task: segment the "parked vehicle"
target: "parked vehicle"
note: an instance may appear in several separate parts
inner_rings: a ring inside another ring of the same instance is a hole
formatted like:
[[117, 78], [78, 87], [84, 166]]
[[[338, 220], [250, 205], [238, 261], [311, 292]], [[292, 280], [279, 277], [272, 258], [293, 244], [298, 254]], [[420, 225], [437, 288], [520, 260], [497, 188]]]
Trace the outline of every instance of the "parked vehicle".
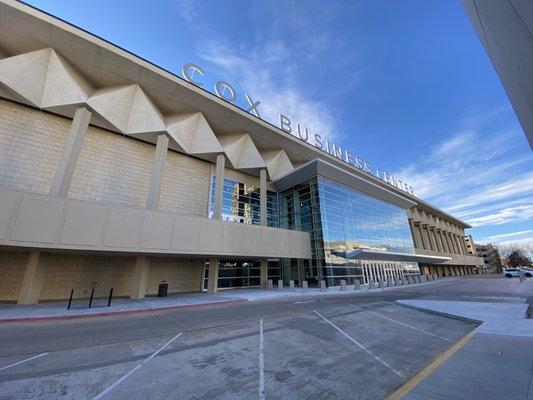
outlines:
[[533, 269], [531, 268], [523, 268], [523, 270], [525, 274], [526, 277], [529, 278], [533, 277]]
[[502, 270], [502, 275], [508, 278], [514, 277], [518, 277], [519, 273], [519, 269], [517, 268], [505, 268], [503, 269]]

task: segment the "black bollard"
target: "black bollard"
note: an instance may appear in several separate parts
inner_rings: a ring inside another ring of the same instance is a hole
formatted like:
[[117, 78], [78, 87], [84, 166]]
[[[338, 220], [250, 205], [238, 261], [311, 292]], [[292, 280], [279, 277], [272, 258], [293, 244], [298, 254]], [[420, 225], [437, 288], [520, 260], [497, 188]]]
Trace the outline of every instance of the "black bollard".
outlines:
[[111, 288], [109, 294], [108, 303], [108, 307], [112, 306], [111, 305], [112, 298], [113, 292], [113, 288]]
[[87, 308], [91, 308], [92, 303], [93, 299], [94, 291], [95, 289], [93, 288], [91, 292], [90, 300], [89, 303], [89, 307]]
[[72, 289], [70, 295], [67, 309], [68, 311], [71, 307], [72, 300], [74, 291], [74, 289]]

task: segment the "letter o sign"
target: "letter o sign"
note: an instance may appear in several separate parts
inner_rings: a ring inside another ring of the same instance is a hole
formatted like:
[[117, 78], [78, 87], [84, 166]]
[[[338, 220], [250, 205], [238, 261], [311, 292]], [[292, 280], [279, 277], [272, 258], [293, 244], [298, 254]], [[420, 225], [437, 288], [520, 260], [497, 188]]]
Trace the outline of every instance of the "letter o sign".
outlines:
[[235, 89], [228, 83], [224, 81], [218, 81], [215, 85], [215, 92], [218, 97], [233, 103], [237, 100], [237, 95]]

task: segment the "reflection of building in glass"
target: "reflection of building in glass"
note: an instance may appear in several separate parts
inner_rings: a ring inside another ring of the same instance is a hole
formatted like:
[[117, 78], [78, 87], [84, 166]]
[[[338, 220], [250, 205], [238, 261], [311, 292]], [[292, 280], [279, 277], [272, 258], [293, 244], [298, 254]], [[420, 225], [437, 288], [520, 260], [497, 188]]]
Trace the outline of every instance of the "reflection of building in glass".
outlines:
[[400, 278], [407, 274], [471, 274], [484, 260], [468, 254], [464, 231], [471, 226], [414, 196], [397, 182], [386, 182], [353, 162], [353, 157], [339, 148], [329, 153], [277, 128], [186, 81], [114, 45], [19, 2], [0, 2], [0, 236], [0, 299], [32, 305], [40, 300], [68, 298], [72, 289], [75, 297], [86, 297], [94, 287], [97, 296], [107, 295], [112, 287], [115, 295], [136, 298], [158, 294], [159, 283], [167, 284], [169, 293], [202, 291], [213, 293], [219, 288], [267, 286], [267, 280], [315, 284], [322, 279], [329, 285]]

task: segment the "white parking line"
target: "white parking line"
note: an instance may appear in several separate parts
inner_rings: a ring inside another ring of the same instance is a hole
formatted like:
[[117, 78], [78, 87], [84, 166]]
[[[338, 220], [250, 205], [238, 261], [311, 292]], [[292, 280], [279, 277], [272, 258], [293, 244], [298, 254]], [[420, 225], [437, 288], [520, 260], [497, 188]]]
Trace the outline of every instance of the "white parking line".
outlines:
[[434, 336], [446, 341], [450, 341], [450, 339], [443, 337], [433, 333], [416, 327], [396, 320], [388, 317], [384, 315], [366, 309], [362, 309], [367, 312], [385, 319], [394, 322], [398, 324], [412, 329], [428, 335]]
[[406, 378], [403, 374], [394, 368], [378, 356], [373, 353], [360, 343], [354, 339], [338, 327], [332, 322], [325, 317], [316, 310], [313, 310], [316, 314], [333, 327], [344, 336], [360, 348], [366, 352], [370, 355], [376, 360], [388, 368], [397, 375], [403, 378]]
[[264, 346], [263, 323], [263, 319], [260, 319], [260, 327], [259, 350], [259, 400], [265, 400], [265, 390], [264, 367]]
[[0, 368], [0, 371], [6, 370], [7, 369], [21, 364], [35, 359], [43, 356], [48, 354], [48, 352], [45, 352], [29, 358], [22, 360], [17, 362]]
[[103, 391], [92, 399], [96, 400], [100, 399], [117, 386], [125, 380], [132, 374], [136, 371], [143, 367], [146, 363], [156, 356], [169, 345], [175, 340], [183, 334], [179, 333], [175, 336], [147, 358], [131, 370], [116, 381], [110, 386]]

